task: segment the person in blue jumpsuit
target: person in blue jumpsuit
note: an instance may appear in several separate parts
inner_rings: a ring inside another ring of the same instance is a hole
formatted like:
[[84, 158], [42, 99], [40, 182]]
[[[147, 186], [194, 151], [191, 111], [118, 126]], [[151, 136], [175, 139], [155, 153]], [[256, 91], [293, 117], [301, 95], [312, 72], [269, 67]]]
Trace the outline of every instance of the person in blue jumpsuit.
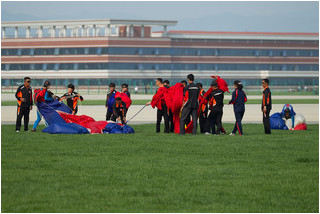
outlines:
[[243, 86], [241, 82], [237, 80], [235, 81], [234, 82], [234, 89], [235, 89], [232, 94], [232, 98], [230, 102], [229, 100], [229, 104], [233, 104], [234, 112], [236, 121], [235, 124], [233, 131], [229, 134], [232, 136], [234, 136], [238, 130], [240, 136], [243, 135], [242, 124], [241, 124], [245, 111], [245, 103], [247, 100], [247, 98], [245, 92], [241, 89], [243, 89]]
[[292, 127], [294, 127], [294, 125], [295, 119], [294, 119], [296, 114], [294, 110], [293, 111], [293, 107], [289, 104], [285, 104], [283, 108], [281, 114], [280, 112], [281, 117], [286, 119], [286, 120], [290, 118], [292, 119]]
[[[41, 114], [40, 113], [38, 108], [37, 111], [37, 118], [33, 126], [32, 131], [32, 132], [36, 132], [36, 129], [42, 118]], [[48, 91], [46, 91], [45, 94], [44, 100], [47, 102], [51, 102], [54, 101], [54, 100]], [[51, 83], [49, 81], [45, 81], [44, 85], [43, 86], [42, 90], [48, 90], [50, 87]]]

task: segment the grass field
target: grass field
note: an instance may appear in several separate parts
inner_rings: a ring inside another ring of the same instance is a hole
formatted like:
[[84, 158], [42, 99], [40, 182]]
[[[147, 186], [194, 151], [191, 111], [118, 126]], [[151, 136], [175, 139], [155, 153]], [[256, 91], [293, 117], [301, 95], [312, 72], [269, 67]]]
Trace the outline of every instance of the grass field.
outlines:
[[[273, 99], [272, 102], [274, 104], [319, 104], [319, 99]], [[105, 100], [86, 100], [82, 102], [79, 102], [80, 105], [105, 105]], [[1, 104], [3, 106], [16, 106], [18, 102], [14, 101], [2, 101]], [[132, 105], [143, 105], [150, 101], [151, 100], [133, 100], [132, 103]], [[245, 104], [261, 104], [261, 99], [249, 99], [247, 103]], [[224, 103], [225, 102], [227, 104], [229, 100], [225, 99]]]
[[[2, 125], [1, 162], [2, 167], [1, 180], [1, 198], [2, 212], [299, 212], [319, 212], [319, 125], [308, 125], [308, 131], [273, 131], [270, 136], [263, 135], [263, 126], [255, 124], [243, 124], [245, 136], [223, 136], [191, 135], [181, 136], [174, 134], [155, 134], [155, 125], [133, 125], [136, 133], [132, 135], [52, 135], [40, 132], [34, 133], [14, 133], [14, 125]], [[232, 130], [232, 124], [224, 124], [226, 130]]]

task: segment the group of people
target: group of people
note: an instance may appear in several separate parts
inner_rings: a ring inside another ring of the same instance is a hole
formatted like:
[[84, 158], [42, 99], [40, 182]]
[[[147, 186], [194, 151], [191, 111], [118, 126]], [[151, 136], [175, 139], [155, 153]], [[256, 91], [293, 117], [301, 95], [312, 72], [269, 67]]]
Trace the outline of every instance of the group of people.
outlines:
[[[198, 119], [200, 126], [200, 132], [203, 134], [211, 134], [215, 135], [226, 134], [226, 132], [222, 125], [222, 121], [224, 101], [224, 93], [229, 89], [222, 88], [220, 77], [215, 77], [210, 86], [209, 90], [205, 92], [201, 83], [194, 83], [194, 75], [190, 73], [187, 77], [187, 81], [184, 80], [179, 83], [183, 86], [183, 103], [180, 112], [180, 127], [179, 134], [184, 135], [188, 126], [192, 124], [192, 134], [197, 134]], [[163, 81], [162, 78], [156, 78], [156, 84], [158, 89], [151, 102], [146, 103], [154, 108], [157, 107], [157, 114], [156, 133], [160, 132], [160, 124], [163, 116], [165, 125], [164, 132], [166, 133], [173, 132], [173, 127], [174, 127], [171, 110], [167, 107], [165, 96], [167, 91], [170, 87], [168, 80]], [[242, 121], [245, 111], [245, 102], [247, 102], [247, 97], [244, 91], [241, 81], [235, 79], [234, 84], [234, 90], [232, 94], [232, 99], [227, 103], [233, 105], [235, 117], [235, 123], [234, 128], [230, 134], [230, 135], [234, 136], [238, 131], [239, 135], [243, 135]], [[267, 79], [262, 79], [263, 92], [263, 96], [261, 109], [263, 113], [263, 122], [266, 134], [271, 134], [269, 117], [271, 109], [271, 92], [268, 86], [270, 81]], [[192, 118], [192, 123], [190, 122]]]
[[[51, 85], [50, 81], [45, 81], [42, 88], [34, 90], [34, 95], [30, 86], [31, 82], [31, 77], [25, 77], [23, 85], [19, 86], [15, 94], [18, 103], [17, 110], [16, 128], [16, 132], [20, 132], [22, 117], [24, 117], [24, 131], [28, 131], [29, 118], [30, 110], [32, 110], [34, 103], [44, 102], [51, 102], [55, 100], [59, 100], [61, 102], [66, 101], [68, 107], [72, 110], [72, 114], [77, 114], [78, 110], [78, 100], [84, 101], [84, 99], [79, 93], [75, 92], [75, 88], [73, 84], [68, 84], [68, 92], [60, 97], [53, 94], [49, 89]], [[37, 118], [33, 126], [32, 131], [35, 132], [38, 125], [42, 118], [39, 109], [37, 109]]]
[[[215, 77], [210, 86], [209, 90], [205, 92], [201, 83], [194, 83], [194, 74], [189, 74], [186, 81], [184, 80], [179, 83], [183, 88], [182, 106], [179, 113], [179, 134], [184, 135], [188, 126], [192, 127], [192, 134], [197, 134], [198, 119], [200, 126], [200, 132], [203, 134], [211, 134], [218, 135], [227, 133], [223, 127], [222, 121], [224, 102], [224, 93], [229, 90], [220, 84], [222, 79]], [[19, 86], [15, 95], [18, 102], [16, 126], [16, 131], [20, 132], [22, 116], [24, 119], [24, 130], [28, 132], [29, 114], [34, 102], [51, 102], [56, 99], [60, 101], [66, 100], [68, 106], [74, 115], [78, 113], [78, 100], [84, 101], [82, 96], [76, 92], [73, 84], [68, 84], [68, 92], [60, 97], [53, 94], [49, 89], [51, 84], [49, 81], [45, 81], [42, 88], [34, 90], [34, 97], [30, 86], [31, 82], [31, 78], [25, 76], [23, 85]], [[172, 109], [168, 107], [165, 97], [167, 92], [170, 88], [170, 82], [157, 77], [156, 82], [158, 89], [150, 102], [146, 103], [147, 107], [150, 104], [153, 108], [157, 107], [157, 113], [156, 132], [160, 133], [160, 126], [162, 118], [164, 118], [164, 133], [174, 132], [174, 122]], [[126, 115], [131, 101], [131, 96], [128, 90], [128, 84], [124, 83], [121, 85], [123, 94], [130, 99], [129, 106], [120, 96], [116, 96], [115, 83], [110, 83], [105, 106], [107, 108], [106, 119], [107, 121], [111, 120], [123, 124], [127, 123]], [[238, 133], [243, 136], [242, 121], [245, 111], [245, 102], [247, 102], [247, 97], [244, 91], [241, 81], [237, 80], [233, 84], [234, 90], [232, 94], [232, 98], [228, 103], [233, 105], [235, 117], [235, 125], [230, 135], [234, 135]], [[271, 92], [268, 86], [270, 81], [264, 78], [261, 83], [264, 89], [261, 109], [263, 113], [263, 122], [266, 134], [271, 134], [269, 117], [272, 105], [271, 102]], [[41, 119], [41, 114], [37, 108], [37, 118], [31, 131], [35, 131]]]
[[[105, 106], [107, 109], [106, 117], [106, 121], [110, 121], [109, 120], [120, 123], [125, 124], [127, 123], [126, 116], [129, 106], [124, 102], [120, 96], [116, 97], [117, 92], [115, 89], [115, 84], [110, 82], [109, 86], [109, 90], [110, 90], [107, 94], [106, 102]], [[124, 83], [121, 85], [122, 89], [122, 93], [130, 99], [131, 99], [131, 96], [129, 91], [128, 90], [128, 84]]]

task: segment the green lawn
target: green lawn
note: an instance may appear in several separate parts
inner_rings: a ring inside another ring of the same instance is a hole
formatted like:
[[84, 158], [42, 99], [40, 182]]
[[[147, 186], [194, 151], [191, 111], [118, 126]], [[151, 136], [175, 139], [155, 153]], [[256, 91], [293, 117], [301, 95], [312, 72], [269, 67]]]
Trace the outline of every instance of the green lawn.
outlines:
[[[274, 104], [319, 104], [319, 99], [273, 99], [272, 102]], [[105, 100], [86, 100], [82, 102], [79, 102], [80, 105], [105, 105]], [[133, 100], [132, 103], [132, 105], [143, 105], [150, 101], [151, 100]], [[3, 106], [13, 106], [17, 105], [17, 102], [15, 101], [2, 101], [1, 104]], [[249, 99], [247, 103], [245, 104], [261, 104], [261, 99]], [[229, 100], [225, 99], [225, 103], [227, 104]]]
[[[245, 136], [223, 136], [191, 135], [181, 136], [174, 134], [155, 134], [155, 125], [151, 125], [133, 125], [136, 133], [132, 135], [52, 135], [40, 132], [32, 133], [14, 133], [14, 125], [2, 125], [1, 164], [2, 168], [1, 181], [1, 200], [2, 212], [299, 212], [319, 212], [319, 125], [308, 125], [308, 131], [273, 131], [271, 135], [263, 135], [263, 125], [251, 124], [243, 124]], [[233, 124], [224, 124], [226, 130], [231, 131]]]

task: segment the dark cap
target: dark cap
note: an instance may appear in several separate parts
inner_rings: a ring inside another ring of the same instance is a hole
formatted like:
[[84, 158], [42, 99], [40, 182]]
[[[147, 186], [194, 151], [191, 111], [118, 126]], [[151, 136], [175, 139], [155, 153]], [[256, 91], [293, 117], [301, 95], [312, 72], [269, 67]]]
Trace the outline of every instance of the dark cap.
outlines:
[[48, 81], [45, 81], [43, 87], [47, 87], [52, 84]]
[[213, 87], [211, 86], [216, 86], [217, 88], [218, 85], [216, 81], [212, 81], [211, 85], [209, 86]]
[[115, 87], [115, 83], [111, 83], [110, 82], [109, 87]]

